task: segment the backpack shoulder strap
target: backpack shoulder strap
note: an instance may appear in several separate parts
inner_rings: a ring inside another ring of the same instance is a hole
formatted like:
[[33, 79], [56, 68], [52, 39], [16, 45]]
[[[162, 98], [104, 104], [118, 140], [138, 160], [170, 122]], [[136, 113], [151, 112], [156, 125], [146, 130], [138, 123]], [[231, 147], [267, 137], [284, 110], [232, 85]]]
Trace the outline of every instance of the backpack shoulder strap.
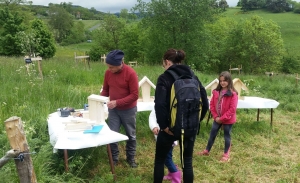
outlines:
[[171, 74], [174, 79], [177, 80], [179, 77], [177, 73], [175, 71], [171, 70], [165, 70], [170, 74]]

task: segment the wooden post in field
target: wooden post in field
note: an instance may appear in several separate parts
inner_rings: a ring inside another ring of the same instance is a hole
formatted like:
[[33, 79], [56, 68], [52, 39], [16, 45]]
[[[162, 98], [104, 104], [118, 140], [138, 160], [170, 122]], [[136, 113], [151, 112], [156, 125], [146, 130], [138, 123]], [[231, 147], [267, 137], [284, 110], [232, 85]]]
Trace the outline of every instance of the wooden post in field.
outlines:
[[106, 63], [106, 55], [104, 53], [103, 56], [101, 58], [101, 62]]
[[230, 74], [232, 70], [235, 70], [239, 72], [240, 75], [242, 70], [242, 65], [238, 65], [238, 67], [236, 68], [231, 68], [231, 64], [230, 66], [230, 70], [229, 68]]
[[24, 58], [28, 74], [30, 74], [29, 67], [30, 64], [32, 64], [32, 61], [37, 61], [38, 63], [38, 68], [40, 77], [43, 81], [42, 66], [42, 62], [41, 64], [42, 58], [43, 57], [33, 57], [25, 56]]
[[298, 85], [298, 80], [300, 80], [299, 76], [298, 78], [298, 72], [296, 75], [296, 85]]
[[29, 153], [29, 149], [22, 123], [21, 118], [15, 116], [10, 118], [5, 121], [5, 126], [11, 148], [16, 151], [19, 151], [20, 153], [18, 157], [19, 159], [15, 158], [15, 162], [20, 181], [20, 183], [36, 183], [37, 181], [32, 162], [32, 160]]
[[79, 59], [83, 61], [85, 65], [85, 69], [86, 68], [86, 64], [87, 62], [88, 66], [90, 70], [90, 65], [89, 60], [90, 62], [90, 57], [89, 56], [85, 54], [85, 51], [83, 56], [78, 56], [77, 57], [76, 52], [74, 52], [75, 58], [74, 56], [75, 60], [75, 61], [77, 65], [77, 60]]

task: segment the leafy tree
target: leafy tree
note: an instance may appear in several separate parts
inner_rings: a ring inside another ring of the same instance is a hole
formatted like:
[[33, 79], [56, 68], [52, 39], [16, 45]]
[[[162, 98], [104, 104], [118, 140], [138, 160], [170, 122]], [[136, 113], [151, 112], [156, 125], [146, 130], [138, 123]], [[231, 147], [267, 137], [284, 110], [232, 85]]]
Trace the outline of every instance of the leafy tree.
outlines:
[[286, 0], [266, 0], [266, 9], [272, 12], [277, 13], [289, 11], [293, 10], [292, 9], [292, 4]]
[[22, 49], [22, 53], [29, 56], [40, 56], [44, 58], [50, 58], [54, 56], [56, 50], [55, 47], [55, 43], [52, 35], [43, 21], [38, 19], [34, 19], [31, 23], [31, 25], [30, 29], [26, 31], [22, 31], [18, 32], [18, 36], [20, 41], [20, 44]]
[[73, 12], [76, 12], [76, 18], [78, 19], [89, 20], [93, 19], [94, 16], [93, 11], [92, 13], [89, 9], [81, 7], [74, 7], [73, 10]]
[[242, 0], [240, 1], [241, 9], [241, 10], [246, 11], [257, 9], [261, 8], [265, 6], [265, 0]]
[[239, 60], [234, 58], [236, 57], [235, 52], [231, 52], [230, 49], [232, 49], [232, 45], [230, 45], [230, 41], [231, 39], [230, 34], [233, 32], [237, 25], [237, 22], [232, 19], [223, 17], [221, 18], [220, 18], [216, 21], [212, 23], [205, 24], [205, 31], [202, 32], [206, 39], [204, 40], [203, 44], [207, 46], [203, 49], [203, 55], [204, 55], [203, 59], [205, 64], [203, 67], [205, 66], [205, 70], [213, 72], [218, 72], [218, 73], [229, 68], [229, 65], [232, 60]]
[[227, 8], [230, 6], [228, 5], [226, 0], [221, 0], [219, 1], [218, 2], [218, 7], [221, 8], [224, 12], [226, 9]]
[[14, 4], [16, 5], [23, 4], [27, 2], [26, 0], [0, 0], [0, 3], [2, 3], [6, 5], [6, 6]]
[[33, 56], [31, 57], [38, 55], [37, 52], [37, 45], [40, 44], [40, 39], [36, 38], [36, 37], [35, 33], [31, 30], [27, 31], [21, 31], [17, 33], [17, 35], [19, 39], [20, 43], [19, 43], [21, 47], [22, 53], [27, 56]]
[[125, 20], [116, 16], [112, 14], [109, 14], [105, 15], [101, 25], [99, 29], [92, 32], [92, 36], [95, 44], [89, 52], [91, 60], [98, 60], [100, 59], [100, 55], [108, 52], [109, 51], [116, 49], [120, 49], [120, 44], [121, 36], [123, 33], [126, 23], [125, 25]]
[[124, 19], [127, 20], [129, 15], [128, 10], [129, 9], [121, 9], [119, 16], [119, 17]]
[[11, 13], [8, 9], [8, 8], [3, 9], [0, 9], [0, 24], [2, 28], [1, 27], [0, 36], [0, 54], [2, 55], [13, 56], [13, 55], [17, 56], [22, 55], [22, 49], [20, 43], [19, 37], [18, 36], [18, 32], [23, 31], [27, 28], [25, 26], [23, 23], [23, 17], [22, 17], [16, 12]]
[[51, 7], [50, 5], [49, 11], [50, 17], [49, 24], [54, 32], [55, 38], [55, 40], [59, 43], [60, 43], [65, 39], [66, 39], [68, 35], [69, 35], [74, 24], [73, 20], [73, 16], [70, 14], [63, 8], [53, 5]]
[[190, 63], [194, 63], [200, 66], [202, 58], [201, 51], [205, 45], [202, 45], [203, 39], [205, 39], [201, 34], [201, 29], [203, 31], [204, 23], [211, 20], [217, 11], [213, 6], [215, 1], [205, 0], [196, 0], [192, 1], [188, 0], [153, 0], [148, 3], [138, 0], [138, 4], [132, 10], [139, 12], [141, 17], [143, 17], [142, 22], [144, 30], [147, 30], [147, 45], [145, 45], [145, 61], [148, 63], [161, 63], [161, 57], [165, 50], [172, 47], [184, 50], [187, 54], [186, 62]]
[[249, 19], [244, 21], [239, 22], [235, 29], [231, 32], [228, 45], [228, 52], [231, 52], [231, 55], [235, 55], [229, 64], [235, 64], [233, 65], [243, 64], [243, 70], [249, 73], [253, 73], [265, 71], [278, 71], [282, 64], [282, 59], [284, 51], [283, 41], [281, 37], [280, 27], [272, 21], [264, 21], [261, 17], [257, 16], [253, 16]]
[[63, 40], [62, 45], [66, 45], [80, 43], [85, 41], [86, 39], [84, 25], [82, 21], [79, 21], [75, 23], [66, 39]]
[[115, 15], [109, 14], [104, 17], [103, 23], [101, 26], [101, 30], [100, 32], [105, 34], [103, 36], [99, 35], [100, 43], [103, 43], [105, 49], [106, 48], [108, 50], [117, 49], [119, 48], [119, 44], [122, 32], [123, 32], [125, 25], [125, 21], [122, 19], [117, 18]]
[[122, 49], [124, 51], [125, 55], [125, 61], [129, 61], [136, 60], [142, 56], [140, 54], [139, 56], [142, 47], [140, 39], [140, 36], [143, 34], [140, 32], [140, 28], [139, 28], [137, 23], [127, 24], [123, 31], [121, 35], [120, 42], [120, 49]]
[[36, 51], [38, 54], [39, 55], [44, 58], [50, 58], [54, 56], [56, 51], [54, 38], [52, 34], [48, 28], [42, 20], [38, 19], [34, 19], [31, 24], [31, 28], [33, 31], [35, 35], [35, 39], [37, 39], [39, 40], [39, 44], [36, 45]]

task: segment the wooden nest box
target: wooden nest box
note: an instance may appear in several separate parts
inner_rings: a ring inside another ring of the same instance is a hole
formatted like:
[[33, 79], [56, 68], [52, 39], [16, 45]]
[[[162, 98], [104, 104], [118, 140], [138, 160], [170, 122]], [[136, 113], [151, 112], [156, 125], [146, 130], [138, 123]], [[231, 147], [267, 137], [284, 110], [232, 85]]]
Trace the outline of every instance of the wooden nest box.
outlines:
[[145, 75], [142, 80], [139, 81], [139, 87], [141, 88], [142, 94], [141, 98], [138, 99], [139, 102], [152, 102], [154, 101], [154, 97], [152, 96], [150, 96], [151, 91], [151, 87], [155, 89], [156, 89], [156, 87]]
[[245, 84], [238, 78], [234, 78], [236, 79], [233, 79], [233, 85], [235, 89], [236, 89], [238, 93], [238, 97], [239, 99], [243, 99], [243, 97], [241, 95], [242, 90], [246, 91], [247, 93], [249, 90]]
[[209, 98], [207, 99], [210, 99], [212, 95], [212, 91], [217, 88], [217, 87], [219, 83], [219, 81], [216, 77], [216, 79], [209, 83], [205, 88], [206, 90], [210, 90], [210, 95], [206, 96]]
[[107, 97], [102, 96], [93, 94], [88, 97], [89, 115], [89, 119], [97, 122], [95, 123], [98, 124], [104, 122], [105, 122], [106, 116], [105, 112], [105, 108], [104, 104], [109, 101], [109, 98]]

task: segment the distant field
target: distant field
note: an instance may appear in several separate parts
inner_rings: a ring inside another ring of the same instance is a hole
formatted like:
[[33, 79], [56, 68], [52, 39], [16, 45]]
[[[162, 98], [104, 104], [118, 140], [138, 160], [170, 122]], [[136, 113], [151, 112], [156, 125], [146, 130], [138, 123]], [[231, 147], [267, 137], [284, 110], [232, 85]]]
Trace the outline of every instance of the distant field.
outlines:
[[92, 46], [92, 43], [91, 43], [83, 42], [85, 43], [74, 44], [66, 46], [61, 46], [57, 45], [57, 50], [55, 56], [57, 57], [70, 58], [70, 57], [74, 58], [74, 53], [75, 51], [77, 55], [80, 56], [84, 55], [85, 53], [86, 52], [90, 50]]
[[89, 29], [100, 23], [100, 20], [75, 20], [75, 22], [80, 21], [84, 23], [85, 29]]
[[245, 13], [242, 13], [239, 8], [229, 8], [224, 14], [229, 17], [233, 18], [236, 20], [245, 19], [249, 18], [254, 15], [257, 15], [261, 17], [265, 20], [271, 20], [277, 23], [281, 28], [282, 38], [283, 38], [285, 47], [290, 54], [292, 54], [300, 56], [300, 51], [299, 53], [300, 47], [300, 14], [296, 14], [291, 12], [283, 13], [271, 13], [266, 11], [258, 10], [253, 11]]

